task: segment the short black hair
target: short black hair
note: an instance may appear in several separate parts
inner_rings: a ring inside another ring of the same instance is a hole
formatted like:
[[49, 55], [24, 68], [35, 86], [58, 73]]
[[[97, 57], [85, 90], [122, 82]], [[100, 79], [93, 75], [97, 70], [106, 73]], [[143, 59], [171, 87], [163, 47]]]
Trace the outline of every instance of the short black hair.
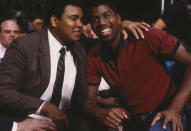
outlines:
[[92, 9], [97, 7], [101, 5], [105, 5], [111, 8], [115, 13], [119, 13], [119, 11], [117, 7], [117, 6], [114, 5], [114, 1], [110, 0], [93, 0], [89, 7], [88, 13], [89, 12], [90, 14]]
[[61, 17], [61, 16], [64, 12], [65, 7], [68, 5], [72, 5], [77, 6], [81, 8], [83, 11], [83, 2], [82, 4], [81, 0], [46, 0], [46, 5], [45, 3], [46, 11], [46, 17], [45, 21], [47, 25], [48, 24], [50, 23], [50, 17], [53, 15], [57, 17], [59, 20]]

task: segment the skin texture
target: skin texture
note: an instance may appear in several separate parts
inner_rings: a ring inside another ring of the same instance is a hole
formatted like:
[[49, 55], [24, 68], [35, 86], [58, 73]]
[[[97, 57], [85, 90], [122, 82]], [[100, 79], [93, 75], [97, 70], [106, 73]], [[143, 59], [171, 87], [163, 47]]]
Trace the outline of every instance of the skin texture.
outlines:
[[[181, 43], [173, 57], [177, 60], [183, 63], [188, 64], [188, 66], [187, 70], [183, 84], [171, 102], [168, 108], [158, 113], [154, 118], [151, 124], [151, 126], [155, 124], [159, 119], [164, 119], [163, 124], [163, 128], [165, 129], [167, 125], [168, 122], [171, 122], [172, 130], [175, 131], [183, 131], [183, 127], [181, 122], [181, 118], [180, 114], [184, 106], [188, 101], [190, 97], [191, 93], [191, 53], [186, 49], [185, 48], [182, 43]], [[121, 31], [118, 25], [114, 25], [116, 24], [120, 24], [120, 19], [119, 15], [115, 14], [107, 5], [101, 5], [97, 7], [92, 9], [92, 16], [93, 20], [92, 23], [92, 27], [95, 32], [100, 38], [102, 40], [103, 44], [107, 43], [113, 50], [113, 53], [116, 53], [116, 49], [119, 43], [119, 32]], [[117, 108], [104, 109], [98, 106], [96, 102], [98, 87], [94, 86], [90, 86], [86, 88], [87, 93], [87, 97], [85, 102], [84, 105], [86, 112], [87, 112], [95, 117], [106, 125], [112, 127], [117, 127], [120, 123], [122, 119], [127, 119], [127, 115], [125, 111], [124, 110], [120, 108], [115, 109]], [[100, 28], [107, 27], [111, 28], [111, 31], [104, 34], [100, 33]], [[110, 15], [105, 18], [104, 15], [107, 12], [112, 12], [111, 15]], [[117, 32], [118, 34], [115, 33]]]
[[1, 43], [5, 48], [9, 47], [10, 43], [16, 38], [19, 36], [20, 36], [20, 29], [17, 23], [12, 20], [7, 20], [3, 22], [2, 21], [1, 28], [1, 34], [0, 39]]
[[52, 131], [56, 131], [56, 129], [57, 129], [55, 124], [53, 122], [46, 120], [41, 119], [37, 119], [31, 118], [32, 119], [27, 119], [21, 122], [18, 122], [18, 126], [17, 131], [47, 131], [45, 130]]
[[83, 13], [80, 7], [75, 6], [71, 5], [67, 5], [60, 19], [53, 16], [50, 18], [51, 22], [51, 31], [55, 37], [60, 43], [67, 42], [74, 42], [79, 40], [82, 32], [83, 24], [82, 20], [83, 18]]
[[[118, 37], [119, 39], [120, 32], [119, 34], [121, 27], [121, 19], [119, 15], [114, 12], [106, 6], [100, 6], [97, 8], [92, 9], [91, 24], [94, 31], [100, 39], [106, 43], [112, 43], [113, 45], [114, 38]], [[105, 29], [109, 29], [108, 33], [103, 34], [103, 30], [105, 30]]]

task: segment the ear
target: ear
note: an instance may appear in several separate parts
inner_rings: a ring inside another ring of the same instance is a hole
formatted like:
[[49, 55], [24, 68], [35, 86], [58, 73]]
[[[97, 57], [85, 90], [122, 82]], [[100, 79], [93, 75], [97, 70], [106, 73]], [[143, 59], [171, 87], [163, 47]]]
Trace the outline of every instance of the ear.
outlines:
[[52, 15], [50, 18], [50, 23], [53, 28], [55, 28], [57, 26], [58, 18], [57, 20], [56, 16]]
[[117, 19], [119, 24], [121, 24], [121, 17], [118, 13], [117, 15]]

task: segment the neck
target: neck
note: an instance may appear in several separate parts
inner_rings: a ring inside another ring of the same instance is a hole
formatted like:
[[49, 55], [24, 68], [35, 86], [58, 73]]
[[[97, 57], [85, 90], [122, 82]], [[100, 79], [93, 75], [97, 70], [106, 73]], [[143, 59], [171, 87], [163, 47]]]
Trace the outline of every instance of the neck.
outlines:
[[65, 45], [63, 40], [59, 39], [59, 37], [57, 33], [55, 33], [54, 29], [50, 28], [49, 29], [50, 31], [55, 38], [60, 44], [64, 46]]
[[116, 52], [119, 44], [120, 44], [120, 34], [119, 32], [116, 38], [116, 39], [113, 40], [110, 45], [111, 45], [111, 48], [113, 52]]

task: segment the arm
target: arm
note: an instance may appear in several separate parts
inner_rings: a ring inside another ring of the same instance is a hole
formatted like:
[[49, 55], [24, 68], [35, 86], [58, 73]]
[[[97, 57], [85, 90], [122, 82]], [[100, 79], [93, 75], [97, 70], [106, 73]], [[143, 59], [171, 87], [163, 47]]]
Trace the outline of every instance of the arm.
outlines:
[[153, 28], [164, 29], [166, 26], [165, 22], [160, 18], [151, 26], [155, 27]]
[[166, 110], [160, 112], [155, 116], [151, 125], [154, 125], [159, 119], [164, 118], [163, 128], [166, 128], [166, 126], [168, 122], [172, 122], [172, 127], [173, 131], [177, 131], [175, 130], [177, 129], [182, 131], [183, 129], [181, 121], [181, 117], [180, 114], [184, 106], [188, 101], [190, 97], [191, 93], [191, 53], [187, 51], [183, 45], [181, 43], [177, 50], [174, 56], [175, 59], [183, 63], [188, 64], [188, 66], [184, 81], [181, 87], [177, 93], [169, 106]]
[[144, 22], [135, 22], [128, 20], [123, 20], [122, 22], [123, 30], [124, 28], [123, 33], [125, 37], [123, 38], [126, 39], [128, 38], [128, 34], [125, 32], [131, 32], [137, 40], [138, 39], [140, 38], [138, 37], [143, 38], [144, 38], [143, 32], [146, 31], [148, 31], [148, 28], [151, 26]]
[[89, 114], [93, 116], [106, 125], [111, 127], [116, 128], [121, 123], [122, 119], [127, 119], [126, 111], [121, 108], [115, 108], [115, 107], [107, 109], [102, 108], [97, 105], [96, 99], [97, 95], [98, 87], [94, 86], [88, 86], [86, 92], [86, 98], [84, 104], [84, 110]]
[[[127, 39], [128, 37], [128, 33], [126, 32], [131, 32], [134, 36], [135, 37], [137, 38], [135, 39], [139, 39], [139, 37], [144, 38], [143, 32], [146, 31], [148, 31], [148, 27], [149, 27], [151, 26], [144, 22], [135, 22], [128, 20], [124, 20], [122, 21], [123, 31], [124, 39]], [[84, 25], [83, 32], [86, 37], [93, 38], [98, 38], [92, 29], [90, 24], [87, 24], [85, 27]]]
[[26, 115], [31, 113], [35, 113], [36, 111], [40, 106], [43, 102], [43, 101], [38, 98], [29, 96], [24, 93], [21, 92], [22, 88], [26, 88], [24, 84], [25, 82], [27, 66], [26, 56], [23, 45], [18, 43], [15, 41], [7, 51], [4, 58], [3, 57], [2, 62], [0, 65], [0, 92], [0, 104], [1, 110], [5, 111], [10, 114], [10, 112], [14, 113], [17, 115]]
[[17, 131], [26, 131], [26, 130], [28, 131], [41, 130], [56, 131], [56, 125], [52, 122], [47, 120], [39, 119], [31, 118], [29, 119], [24, 120], [20, 122], [18, 122], [18, 124]]

